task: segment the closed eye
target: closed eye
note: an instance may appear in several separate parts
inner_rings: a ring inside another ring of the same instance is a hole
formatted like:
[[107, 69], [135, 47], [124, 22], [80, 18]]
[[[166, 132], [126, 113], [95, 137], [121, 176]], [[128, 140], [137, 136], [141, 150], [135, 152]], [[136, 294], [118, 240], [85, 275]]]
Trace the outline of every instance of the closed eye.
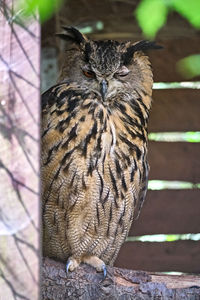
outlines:
[[121, 66], [119, 70], [118, 68], [118, 70], [115, 74], [116, 77], [124, 77], [128, 75], [130, 71], [126, 66]]
[[124, 77], [128, 75], [129, 71], [128, 73], [115, 73], [116, 76]]

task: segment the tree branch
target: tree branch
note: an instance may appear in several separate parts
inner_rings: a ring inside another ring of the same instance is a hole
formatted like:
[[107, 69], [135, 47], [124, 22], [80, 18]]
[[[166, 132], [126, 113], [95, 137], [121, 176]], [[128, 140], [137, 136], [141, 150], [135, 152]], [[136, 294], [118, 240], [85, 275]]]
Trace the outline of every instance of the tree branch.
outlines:
[[43, 300], [50, 300], [67, 299], [71, 300], [75, 299], [86, 300], [96, 300], [107, 299], [111, 300], [118, 299], [122, 300], [135, 299], [145, 300], [150, 299], [161, 299], [165, 300], [182, 299], [200, 299], [200, 279], [198, 276], [186, 275], [177, 276], [173, 275], [165, 275], [157, 273], [152, 273], [141, 271], [137, 271], [122, 269], [114, 267], [108, 267], [108, 276], [104, 279], [102, 273], [97, 273], [95, 269], [87, 265], [81, 264], [76, 271], [66, 274], [65, 265], [59, 262], [45, 258], [43, 264], [42, 275], [41, 298]]

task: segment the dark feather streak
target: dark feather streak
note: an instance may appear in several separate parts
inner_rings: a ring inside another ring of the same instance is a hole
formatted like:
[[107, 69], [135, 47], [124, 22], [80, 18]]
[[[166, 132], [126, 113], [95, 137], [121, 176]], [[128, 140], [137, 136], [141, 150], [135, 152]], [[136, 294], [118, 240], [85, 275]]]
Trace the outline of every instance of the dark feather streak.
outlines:
[[109, 165], [109, 171], [112, 184], [117, 198], [119, 196], [117, 187], [116, 180], [114, 176], [110, 167]]
[[131, 152], [134, 151], [136, 153], [138, 161], [140, 159], [141, 155], [141, 151], [136, 144], [134, 144], [125, 137], [120, 134], [119, 137], [121, 141], [127, 144]]
[[66, 141], [62, 144], [62, 148], [68, 148], [69, 142], [77, 137], [77, 131], [78, 123], [74, 125], [68, 134], [68, 137]]

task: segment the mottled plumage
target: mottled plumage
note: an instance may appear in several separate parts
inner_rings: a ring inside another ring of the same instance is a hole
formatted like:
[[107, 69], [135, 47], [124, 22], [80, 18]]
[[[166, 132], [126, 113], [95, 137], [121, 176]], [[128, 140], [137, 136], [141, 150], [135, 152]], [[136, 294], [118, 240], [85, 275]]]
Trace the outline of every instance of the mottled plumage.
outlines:
[[111, 41], [89, 41], [74, 28], [65, 28], [66, 33], [59, 36], [67, 40], [67, 47], [59, 82], [42, 95], [42, 188], [43, 210], [43, 243], [44, 255], [68, 262], [67, 268], [72, 271], [81, 261], [92, 265], [99, 271], [105, 270], [105, 264], [112, 265], [129, 231], [132, 221], [137, 215], [142, 205], [146, 193], [148, 172], [147, 153], [147, 125], [150, 107], [153, 81], [151, 68], [148, 59], [141, 50], [158, 47], [153, 43], [143, 41], [134, 44]]

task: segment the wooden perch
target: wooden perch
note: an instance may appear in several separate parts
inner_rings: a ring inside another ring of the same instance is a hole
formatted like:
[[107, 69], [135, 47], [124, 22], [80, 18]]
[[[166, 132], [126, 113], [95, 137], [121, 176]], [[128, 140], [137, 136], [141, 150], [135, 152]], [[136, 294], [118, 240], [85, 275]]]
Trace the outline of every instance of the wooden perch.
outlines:
[[45, 258], [43, 263], [42, 274], [41, 297], [42, 300], [74, 299], [87, 300], [96, 300], [107, 299], [111, 300], [118, 299], [122, 300], [135, 299], [141, 300], [156, 299], [171, 300], [178, 299], [200, 299], [200, 276], [184, 275], [179, 276], [175, 275], [165, 275], [157, 273], [152, 273], [141, 271], [137, 271], [122, 269], [114, 267], [108, 267], [108, 276], [103, 280], [103, 273], [97, 273], [92, 267], [83, 264], [74, 272], [66, 274], [64, 264], [59, 262]]

